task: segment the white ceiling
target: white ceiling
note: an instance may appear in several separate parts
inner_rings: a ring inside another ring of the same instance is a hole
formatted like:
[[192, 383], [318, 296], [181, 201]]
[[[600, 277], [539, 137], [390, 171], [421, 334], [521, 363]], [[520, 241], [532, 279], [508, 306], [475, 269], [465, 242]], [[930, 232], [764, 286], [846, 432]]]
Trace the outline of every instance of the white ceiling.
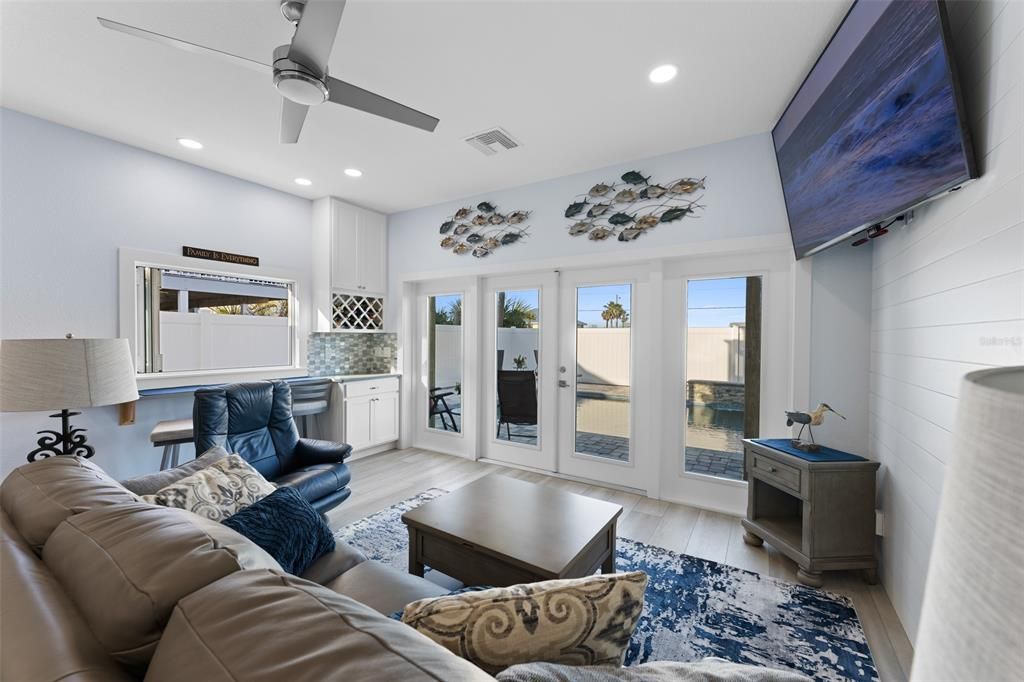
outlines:
[[[280, 101], [269, 76], [103, 29], [94, 19], [98, 15], [269, 63], [273, 47], [289, 42], [293, 28], [280, 17], [277, 0], [94, 2], [90, 0], [3, 0], [0, 40], [0, 101], [4, 106], [309, 198], [330, 194], [388, 213], [769, 130], [843, 15], [850, 0], [642, 2], [409, 1], [349, 0], [330, 62], [331, 74], [441, 118], [433, 135], [328, 103], [311, 110], [298, 145], [278, 144]], [[504, 126], [524, 147], [486, 158], [461, 140], [491, 126]], [[645, 76], [654, 65], [675, 62], [681, 71], [672, 83], [654, 87]], [[178, 146], [177, 137], [192, 137], [206, 144], [198, 153]], [[362, 179], [344, 176], [346, 166], [364, 170]], [[292, 183], [297, 175], [313, 179], [308, 189]]]

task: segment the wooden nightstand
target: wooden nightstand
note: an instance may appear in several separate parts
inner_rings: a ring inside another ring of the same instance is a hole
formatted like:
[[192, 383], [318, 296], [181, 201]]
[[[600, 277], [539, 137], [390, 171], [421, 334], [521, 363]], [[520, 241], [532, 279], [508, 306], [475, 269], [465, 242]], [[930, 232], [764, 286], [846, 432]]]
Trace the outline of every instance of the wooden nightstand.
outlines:
[[799, 565], [797, 578], [804, 584], [819, 588], [823, 583], [822, 572], [827, 570], [864, 569], [864, 579], [871, 584], [877, 583], [877, 560], [875, 548], [875, 475], [880, 463], [823, 446], [819, 452], [806, 453], [791, 447], [789, 439], [744, 439], [746, 469], [748, 477], [748, 504], [746, 518], [742, 520], [745, 543], [759, 547], [765, 540]]

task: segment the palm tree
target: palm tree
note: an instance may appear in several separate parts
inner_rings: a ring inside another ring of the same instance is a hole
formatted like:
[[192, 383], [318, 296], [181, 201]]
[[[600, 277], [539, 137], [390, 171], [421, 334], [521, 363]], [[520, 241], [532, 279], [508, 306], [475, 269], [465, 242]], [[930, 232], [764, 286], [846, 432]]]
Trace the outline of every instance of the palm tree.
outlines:
[[504, 300], [502, 309], [500, 326], [506, 328], [530, 328], [536, 321], [536, 310], [528, 305], [524, 300], [512, 297]]
[[614, 306], [617, 304], [614, 302], [609, 302], [605, 304], [605, 305], [601, 313], [602, 320], [604, 320], [606, 329], [610, 326], [610, 322], [614, 317]]
[[611, 326], [622, 327], [628, 320], [628, 314], [623, 305], [614, 300], [606, 303], [601, 314], [602, 319], [606, 321], [606, 327], [608, 327], [610, 321], [617, 323]]

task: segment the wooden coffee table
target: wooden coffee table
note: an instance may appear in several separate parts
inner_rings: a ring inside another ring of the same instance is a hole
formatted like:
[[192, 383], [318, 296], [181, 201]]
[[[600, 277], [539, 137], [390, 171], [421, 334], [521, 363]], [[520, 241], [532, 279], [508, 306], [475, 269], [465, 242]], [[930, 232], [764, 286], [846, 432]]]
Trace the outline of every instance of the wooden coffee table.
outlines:
[[504, 586], [551, 579], [581, 577], [593, 574], [600, 568], [603, 573], [614, 572], [617, 517], [623, 512], [622, 506], [549, 487], [492, 474], [403, 514], [402, 519], [409, 529], [409, 572], [422, 577], [426, 565], [470, 585]]

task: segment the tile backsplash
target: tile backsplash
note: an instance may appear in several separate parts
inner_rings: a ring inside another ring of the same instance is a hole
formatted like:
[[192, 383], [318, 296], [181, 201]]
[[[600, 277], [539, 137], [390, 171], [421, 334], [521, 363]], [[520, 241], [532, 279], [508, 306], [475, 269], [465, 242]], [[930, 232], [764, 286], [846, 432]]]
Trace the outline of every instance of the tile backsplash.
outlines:
[[307, 366], [309, 375], [314, 376], [385, 373], [395, 371], [397, 364], [397, 334], [381, 332], [312, 332], [309, 337], [307, 347]]

